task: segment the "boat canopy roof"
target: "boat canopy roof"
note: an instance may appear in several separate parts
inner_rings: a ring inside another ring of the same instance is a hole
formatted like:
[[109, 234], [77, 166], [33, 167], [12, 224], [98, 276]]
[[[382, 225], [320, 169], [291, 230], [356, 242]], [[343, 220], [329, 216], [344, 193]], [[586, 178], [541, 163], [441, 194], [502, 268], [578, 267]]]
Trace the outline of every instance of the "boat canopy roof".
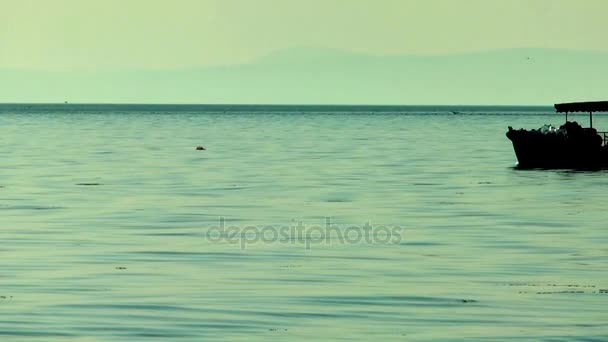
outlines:
[[555, 104], [555, 108], [556, 112], [560, 113], [577, 112], [608, 112], [608, 101], [601, 101], [597, 102], [583, 102], [567, 103]]

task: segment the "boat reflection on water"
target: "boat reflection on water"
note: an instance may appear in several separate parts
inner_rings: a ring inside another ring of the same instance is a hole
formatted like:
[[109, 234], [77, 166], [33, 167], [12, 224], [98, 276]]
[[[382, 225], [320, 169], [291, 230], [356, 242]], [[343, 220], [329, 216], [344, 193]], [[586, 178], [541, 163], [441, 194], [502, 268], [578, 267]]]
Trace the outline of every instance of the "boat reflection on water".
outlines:
[[[545, 126], [537, 130], [514, 129], [510, 127], [506, 135], [512, 142], [518, 161], [518, 168], [526, 169], [533, 168], [556, 169], [600, 169], [608, 167], [608, 153], [607, 132], [599, 132], [593, 128], [593, 112], [608, 112], [608, 101], [602, 102], [585, 102], [556, 104], [555, 108], [557, 113], [566, 113], [566, 123], [558, 129], [550, 126]], [[584, 128], [576, 122], [567, 121], [567, 114], [574, 112], [589, 112], [590, 128]]]

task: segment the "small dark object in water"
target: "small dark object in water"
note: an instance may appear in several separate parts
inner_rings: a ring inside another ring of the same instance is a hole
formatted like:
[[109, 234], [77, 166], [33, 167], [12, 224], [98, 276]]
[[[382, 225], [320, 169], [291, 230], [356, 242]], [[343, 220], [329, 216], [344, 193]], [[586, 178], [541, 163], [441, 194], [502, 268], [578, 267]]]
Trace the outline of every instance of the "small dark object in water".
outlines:
[[98, 183], [78, 183], [75, 185], [82, 186], [98, 186], [102, 184]]
[[117, 270], [125, 270], [128, 268], [124, 267], [116, 267]]
[[205, 148], [201, 146], [197, 146], [196, 149], [196, 150], [200, 150], [198, 151], [203, 150], [207, 150]]

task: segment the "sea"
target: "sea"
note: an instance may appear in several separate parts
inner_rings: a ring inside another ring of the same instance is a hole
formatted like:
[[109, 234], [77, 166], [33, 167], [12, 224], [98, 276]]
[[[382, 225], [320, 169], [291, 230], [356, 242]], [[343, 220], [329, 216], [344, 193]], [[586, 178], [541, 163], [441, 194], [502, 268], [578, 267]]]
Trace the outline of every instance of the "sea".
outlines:
[[[565, 118], [550, 107], [174, 105], [65, 104], [0, 104], [0, 341], [216, 341], [316, 340], [327, 341], [608, 341], [608, 173], [565, 170], [520, 170], [510, 141], [504, 136], [508, 128], [538, 128], [546, 124], [561, 125]], [[595, 115], [594, 127], [608, 131], [608, 116]], [[569, 119], [588, 126], [588, 115], [571, 115]]]

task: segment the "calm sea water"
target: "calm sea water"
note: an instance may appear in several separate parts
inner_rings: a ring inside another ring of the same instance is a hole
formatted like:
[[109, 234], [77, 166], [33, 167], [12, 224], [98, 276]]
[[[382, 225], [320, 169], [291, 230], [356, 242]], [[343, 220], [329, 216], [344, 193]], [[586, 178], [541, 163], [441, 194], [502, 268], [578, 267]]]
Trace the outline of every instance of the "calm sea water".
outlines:
[[[606, 341], [608, 335], [608, 241], [606, 192], [607, 172], [523, 171], [514, 169], [515, 155], [505, 135], [507, 126], [537, 128], [546, 123], [562, 124], [563, 116], [551, 114], [551, 108], [202, 106], [4, 105], [0, 107], [0, 340], [5, 341], [73, 341], [330, 340], [492, 341]], [[597, 115], [594, 126], [608, 130], [608, 118]], [[586, 115], [574, 118], [587, 125]]]

